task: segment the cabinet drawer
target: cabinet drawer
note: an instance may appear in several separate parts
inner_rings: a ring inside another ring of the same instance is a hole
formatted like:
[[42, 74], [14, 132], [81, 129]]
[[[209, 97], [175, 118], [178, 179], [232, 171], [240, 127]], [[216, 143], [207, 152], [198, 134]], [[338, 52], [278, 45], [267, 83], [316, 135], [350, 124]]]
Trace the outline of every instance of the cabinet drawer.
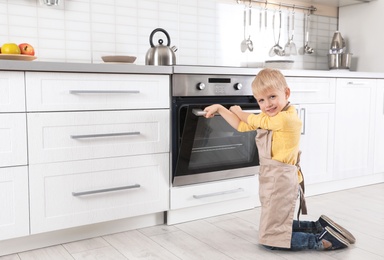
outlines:
[[292, 103], [299, 103], [303, 104], [314, 103], [335, 103], [336, 83], [336, 78], [306, 78], [286, 77], [287, 83], [291, 90], [291, 95], [289, 99]]
[[0, 112], [21, 112], [25, 111], [25, 98], [24, 77], [24, 72], [16, 72], [0, 71]]
[[65, 112], [43, 113], [28, 113], [29, 159], [30, 164], [100, 158], [131, 155], [169, 152], [169, 110], [145, 110], [143, 111], [115, 111], [93, 112]]
[[0, 168], [0, 204], [1, 208], [0, 213], [0, 240], [9, 239], [29, 235], [29, 212], [28, 175], [27, 166], [20, 167], [16, 167]]
[[31, 215], [31, 230], [32, 234], [77, 226], [165, 211], [169, 208], [169, 153], [124, 157], [104, 159], [35, 165], [30, 166], [30, 193]]
[[116, 74], [70, 73], [56, 73], [26, 72], [27, 111], [62, 111], [85, 110], [135, 109], [148, 108], [169, 108], [170, 86], [168, 75], [138, 75]]
[[182, 208], [197, 206], [224, 201], [243, 198], [252, 197], [256, 200], [258, 195], [258, 175], [254, 176], [241, 178], [236, 178], [228, 180], [215, 182], [210, 182], [202, 184], [193, 185], [177, 187], [173, 187], [171, 190], [171, 210]]
[[1, 114], [0, 112], [0, 167], [8, 166], [23, 165], [27, 165], [27, 144], [26, 121], [26, 117], [25, 113], [17, 113]]

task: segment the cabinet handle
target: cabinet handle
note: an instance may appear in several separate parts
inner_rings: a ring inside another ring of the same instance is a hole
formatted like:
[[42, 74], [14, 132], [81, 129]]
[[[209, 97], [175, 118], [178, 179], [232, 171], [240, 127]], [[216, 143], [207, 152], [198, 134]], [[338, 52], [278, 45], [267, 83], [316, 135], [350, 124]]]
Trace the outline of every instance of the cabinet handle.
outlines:
[[320, 91], [317, 89], [308, 89], [296, 90], [292, 89], [294, 90], [291, 90], [291, 92], [295, 92], [306, 93], [315, 93]]
[[357, 83], [351, 81], [346, 83], [348, 84], [346, 85], [367, 85], [363, 82]]
[[120, 133], [115, 133], [97, 134], [79, 135], [70, 135], [70, 138], [75, 139], [95, 138], [104, 137], [108, 137], [123, 136], [136, 135], [140, 135], [140, 132], [124, 132]]
[[300, 112], [301, 110], [300, 115], [301, 115], [303, 124], [301, 135], [305, 135], [306, 118], [306, 109], [304, 108], [300, 108]]
[[205, 194], [199, 195], [193, 195], [193, 198], [198, 199], [217, 196], [228, 194], [242, 192], [244, 192], [244, 189], [242, 188], [238, 188], [236, 189], [230, 190], [218, 192]]
[[70, 90], [69, 93], [72, 94], [119, 94], [123, 93], [128, 94], [136, 94], [141, 92], [138, 90]]
[[126, 190], [130, 189], [139, 188], [141, 187], [140, 184], [135, 184], [133, 185], [125, 186], [110, 188], [96, 190], [84, 191], [76, 192], [72, 192], [72, 196], [76, 196], [75, 197], [87, 195], [103, 193], [108, 192], [118, 191], [122, 190]]

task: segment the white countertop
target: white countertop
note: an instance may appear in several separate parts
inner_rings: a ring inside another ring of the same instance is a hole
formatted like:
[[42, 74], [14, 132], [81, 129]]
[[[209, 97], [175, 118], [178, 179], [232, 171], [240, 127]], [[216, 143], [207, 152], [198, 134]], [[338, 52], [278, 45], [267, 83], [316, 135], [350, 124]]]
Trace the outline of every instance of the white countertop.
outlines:
[[[380, 79], [384, 78], [384, 73], [361, 72], [357, 72], [346, 70], [280, 70], [285, 76], [298, 77], [326, 77], [349, 78], [376, 78]], [[183, 66], [177, 65], [173, 67], [173, 73], [184, 74], [184, 73], [193, 74], [211, 74], [246, 75], [256, 75], [263, 68], [252, 68], [230, 67], [199, 66]]]
[[78, 72], [101, 73], [118, 73], [141, 74], [172, 74], [172, 66], [148, 66], [132, 64], [122, 63], [93, 63], [95, 64], [87, 63], [77, 63], [55, 62], [26, 61], [20, 61], [0, 60], [0, 70], [15, 71], [38, 71], [61, 72]]
[[[254, 68], [210, 66], [194, 66], [186, 65], [164, 66], [151, 66], [131, 64], [103, 63], [97, 63], [93, 64], [89, 63], [76, 63], [54, 62], [28, 61], [18, 61], [0, 60], [0, 70], [15, 71], [38, 71], [61, 72], [76, 72], [99, 73], [117, 73], [140, 74], [161, 74], [168, 75], [175, 74], [217, 74], [240, 75], [255, 75], [263, 68]], [[370, 72], [355, 72], [347, 70], [282, 70], [282, 72], [285, 76], [296, 77], [326, 77], [349, 78], [363, 78], [384, 79], [384, 73]]]

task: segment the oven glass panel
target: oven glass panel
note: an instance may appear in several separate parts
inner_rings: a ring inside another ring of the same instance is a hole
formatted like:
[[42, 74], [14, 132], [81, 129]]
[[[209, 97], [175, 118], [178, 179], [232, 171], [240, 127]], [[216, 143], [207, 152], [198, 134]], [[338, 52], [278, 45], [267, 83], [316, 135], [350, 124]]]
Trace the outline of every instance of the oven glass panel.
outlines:
[[176, 176], [215, 171], [232, 169], [244, 167], [254, 166], [259, 164], [257, 150], [255, 142], [256, 131], [245, 132], [241, 133], [232, 128], [222, 117], [218, 115], [212, 118], [207, 119], [203, 116], [196, 115], [193, 110], [197, 108], [189, 107], [182, 108], [186, 111], [181, 111], [179, 120], [185, 123], [180, 128], [180, 148], [176, 168]]

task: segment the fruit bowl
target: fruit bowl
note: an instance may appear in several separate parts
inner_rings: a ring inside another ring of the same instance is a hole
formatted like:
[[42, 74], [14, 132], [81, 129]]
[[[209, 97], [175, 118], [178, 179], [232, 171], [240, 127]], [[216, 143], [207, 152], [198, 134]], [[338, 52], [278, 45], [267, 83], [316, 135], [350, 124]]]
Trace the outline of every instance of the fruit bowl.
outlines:
[[136, 57], [134, 56], [115, 55], [114, 55], [112, 56], [103, 56], [101, 57], [104, 62], [121, 63], [133, 63], [136, 59]]
[[31, 61], [36, 59], [38, 57], [34, 56], [21, 54], [0, 54], [0, 60], [16, 60]]

